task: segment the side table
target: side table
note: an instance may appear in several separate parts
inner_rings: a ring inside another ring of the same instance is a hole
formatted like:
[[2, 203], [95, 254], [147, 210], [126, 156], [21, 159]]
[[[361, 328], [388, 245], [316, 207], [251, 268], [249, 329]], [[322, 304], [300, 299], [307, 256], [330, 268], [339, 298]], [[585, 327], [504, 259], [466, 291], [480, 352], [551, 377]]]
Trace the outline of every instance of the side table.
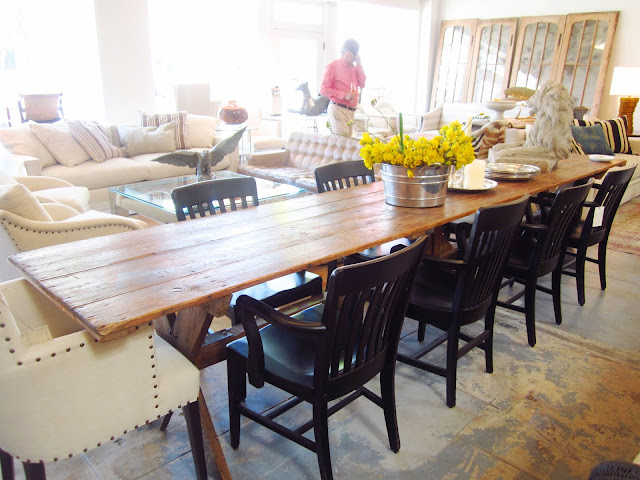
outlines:
[[234, 125], [230, 124], [218, 124], [215, 129], [216, 134], [220, 134], [224, 139], [246, 126], [246, 129], [239, 143], [239, 153], [240, 163], [246, 163], [246, 158], [251, 152], [251, 131], [257, 128], [248, 126], [245, 124]]

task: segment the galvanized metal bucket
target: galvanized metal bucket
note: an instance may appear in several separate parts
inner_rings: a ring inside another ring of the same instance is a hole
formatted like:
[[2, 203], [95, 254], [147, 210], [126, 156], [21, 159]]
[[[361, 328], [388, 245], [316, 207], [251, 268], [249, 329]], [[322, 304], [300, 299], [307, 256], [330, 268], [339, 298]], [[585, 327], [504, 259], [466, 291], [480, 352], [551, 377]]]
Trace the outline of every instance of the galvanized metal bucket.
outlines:
[[419, 208], [440, 206], [444, 204], [447, 193], [447, 186], [451, 165], [440, 165], [426, 166], [414, 172], [414, 177], [408, 177], [406, 169], [402, 166], [386, 164], [381, 164], [381, 171], [386, 203], [397, 206]]

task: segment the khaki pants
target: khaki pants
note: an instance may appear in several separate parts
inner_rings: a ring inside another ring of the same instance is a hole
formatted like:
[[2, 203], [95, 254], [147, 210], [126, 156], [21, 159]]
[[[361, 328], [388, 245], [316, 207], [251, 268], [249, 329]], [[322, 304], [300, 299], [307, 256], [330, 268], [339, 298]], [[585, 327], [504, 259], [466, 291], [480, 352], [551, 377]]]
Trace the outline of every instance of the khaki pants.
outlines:
[[332, 133], [341, 135], [352, 136], [352, 123], [354, 119], [354, 111], [339, 106], [333, 103], [329, 103], [327, 111], [329, 121]]

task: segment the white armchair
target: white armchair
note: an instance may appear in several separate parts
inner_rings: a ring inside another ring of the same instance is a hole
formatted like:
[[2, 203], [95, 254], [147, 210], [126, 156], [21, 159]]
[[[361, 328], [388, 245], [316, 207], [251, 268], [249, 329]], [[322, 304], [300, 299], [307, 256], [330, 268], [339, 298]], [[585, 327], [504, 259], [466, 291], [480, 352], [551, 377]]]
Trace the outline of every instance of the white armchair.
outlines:
[[19, 183], [23, 185], [37, 197], [40, 202], [57, 202], [71, 207], [81, 213], [85, 212], [89, 210], [89, 200], [90, 196], [89, 191], [86, 187], [77, 187], [64, 180], [52, 177], [44, 176], [12, 176], [0, 170], [0, 185], [6, 185]]
[[0, 250], [3, 254], [0, 265], [0, 282], [21, 276], [18, 270], [7, 262], [7, 257], [18, 252], [99, 236], [139, 229], [146, 227], [146, 223], [130, 218], [93, 211], [80, 214], [72, 208], [59, 203], [40, 203], [32, 192], [20, 185], [0, 185]]
[[0, 332], [4, 346], [0, 351], [0, 384], [4, 387], [0, 399], [0, 455], [3, 470], [13, 474], [13, 457], [23, 461], [27, 478], [45, 479], [45, 462], [58, 461], [94, 448], [181, 407], [185, 413], [198, 480], [207, 479], [199, 411], [199, 370], [176, 350], [155, 334], [150, 323], [141, 327], [132, 334], [110, 342], [97, 342], [78, 324], [24, 279], [0, 283]]

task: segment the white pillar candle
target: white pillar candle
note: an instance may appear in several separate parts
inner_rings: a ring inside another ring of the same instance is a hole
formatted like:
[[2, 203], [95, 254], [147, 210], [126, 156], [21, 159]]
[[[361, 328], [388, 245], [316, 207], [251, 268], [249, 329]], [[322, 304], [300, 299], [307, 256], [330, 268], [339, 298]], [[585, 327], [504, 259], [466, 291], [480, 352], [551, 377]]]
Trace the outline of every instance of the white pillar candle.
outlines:
[[484, 177], [486, 164], [486, 160], [480, 160], [476, 159], [470, 164], [465, 167], [463, 186], [463, 188], [468, 189], [480, 189], [484, 187]]
[[466, 121], [466, 126], [465, 124], [464, 132], [465, 134], [471, 136], [472, 126], [473, 117], [468, 117]]

